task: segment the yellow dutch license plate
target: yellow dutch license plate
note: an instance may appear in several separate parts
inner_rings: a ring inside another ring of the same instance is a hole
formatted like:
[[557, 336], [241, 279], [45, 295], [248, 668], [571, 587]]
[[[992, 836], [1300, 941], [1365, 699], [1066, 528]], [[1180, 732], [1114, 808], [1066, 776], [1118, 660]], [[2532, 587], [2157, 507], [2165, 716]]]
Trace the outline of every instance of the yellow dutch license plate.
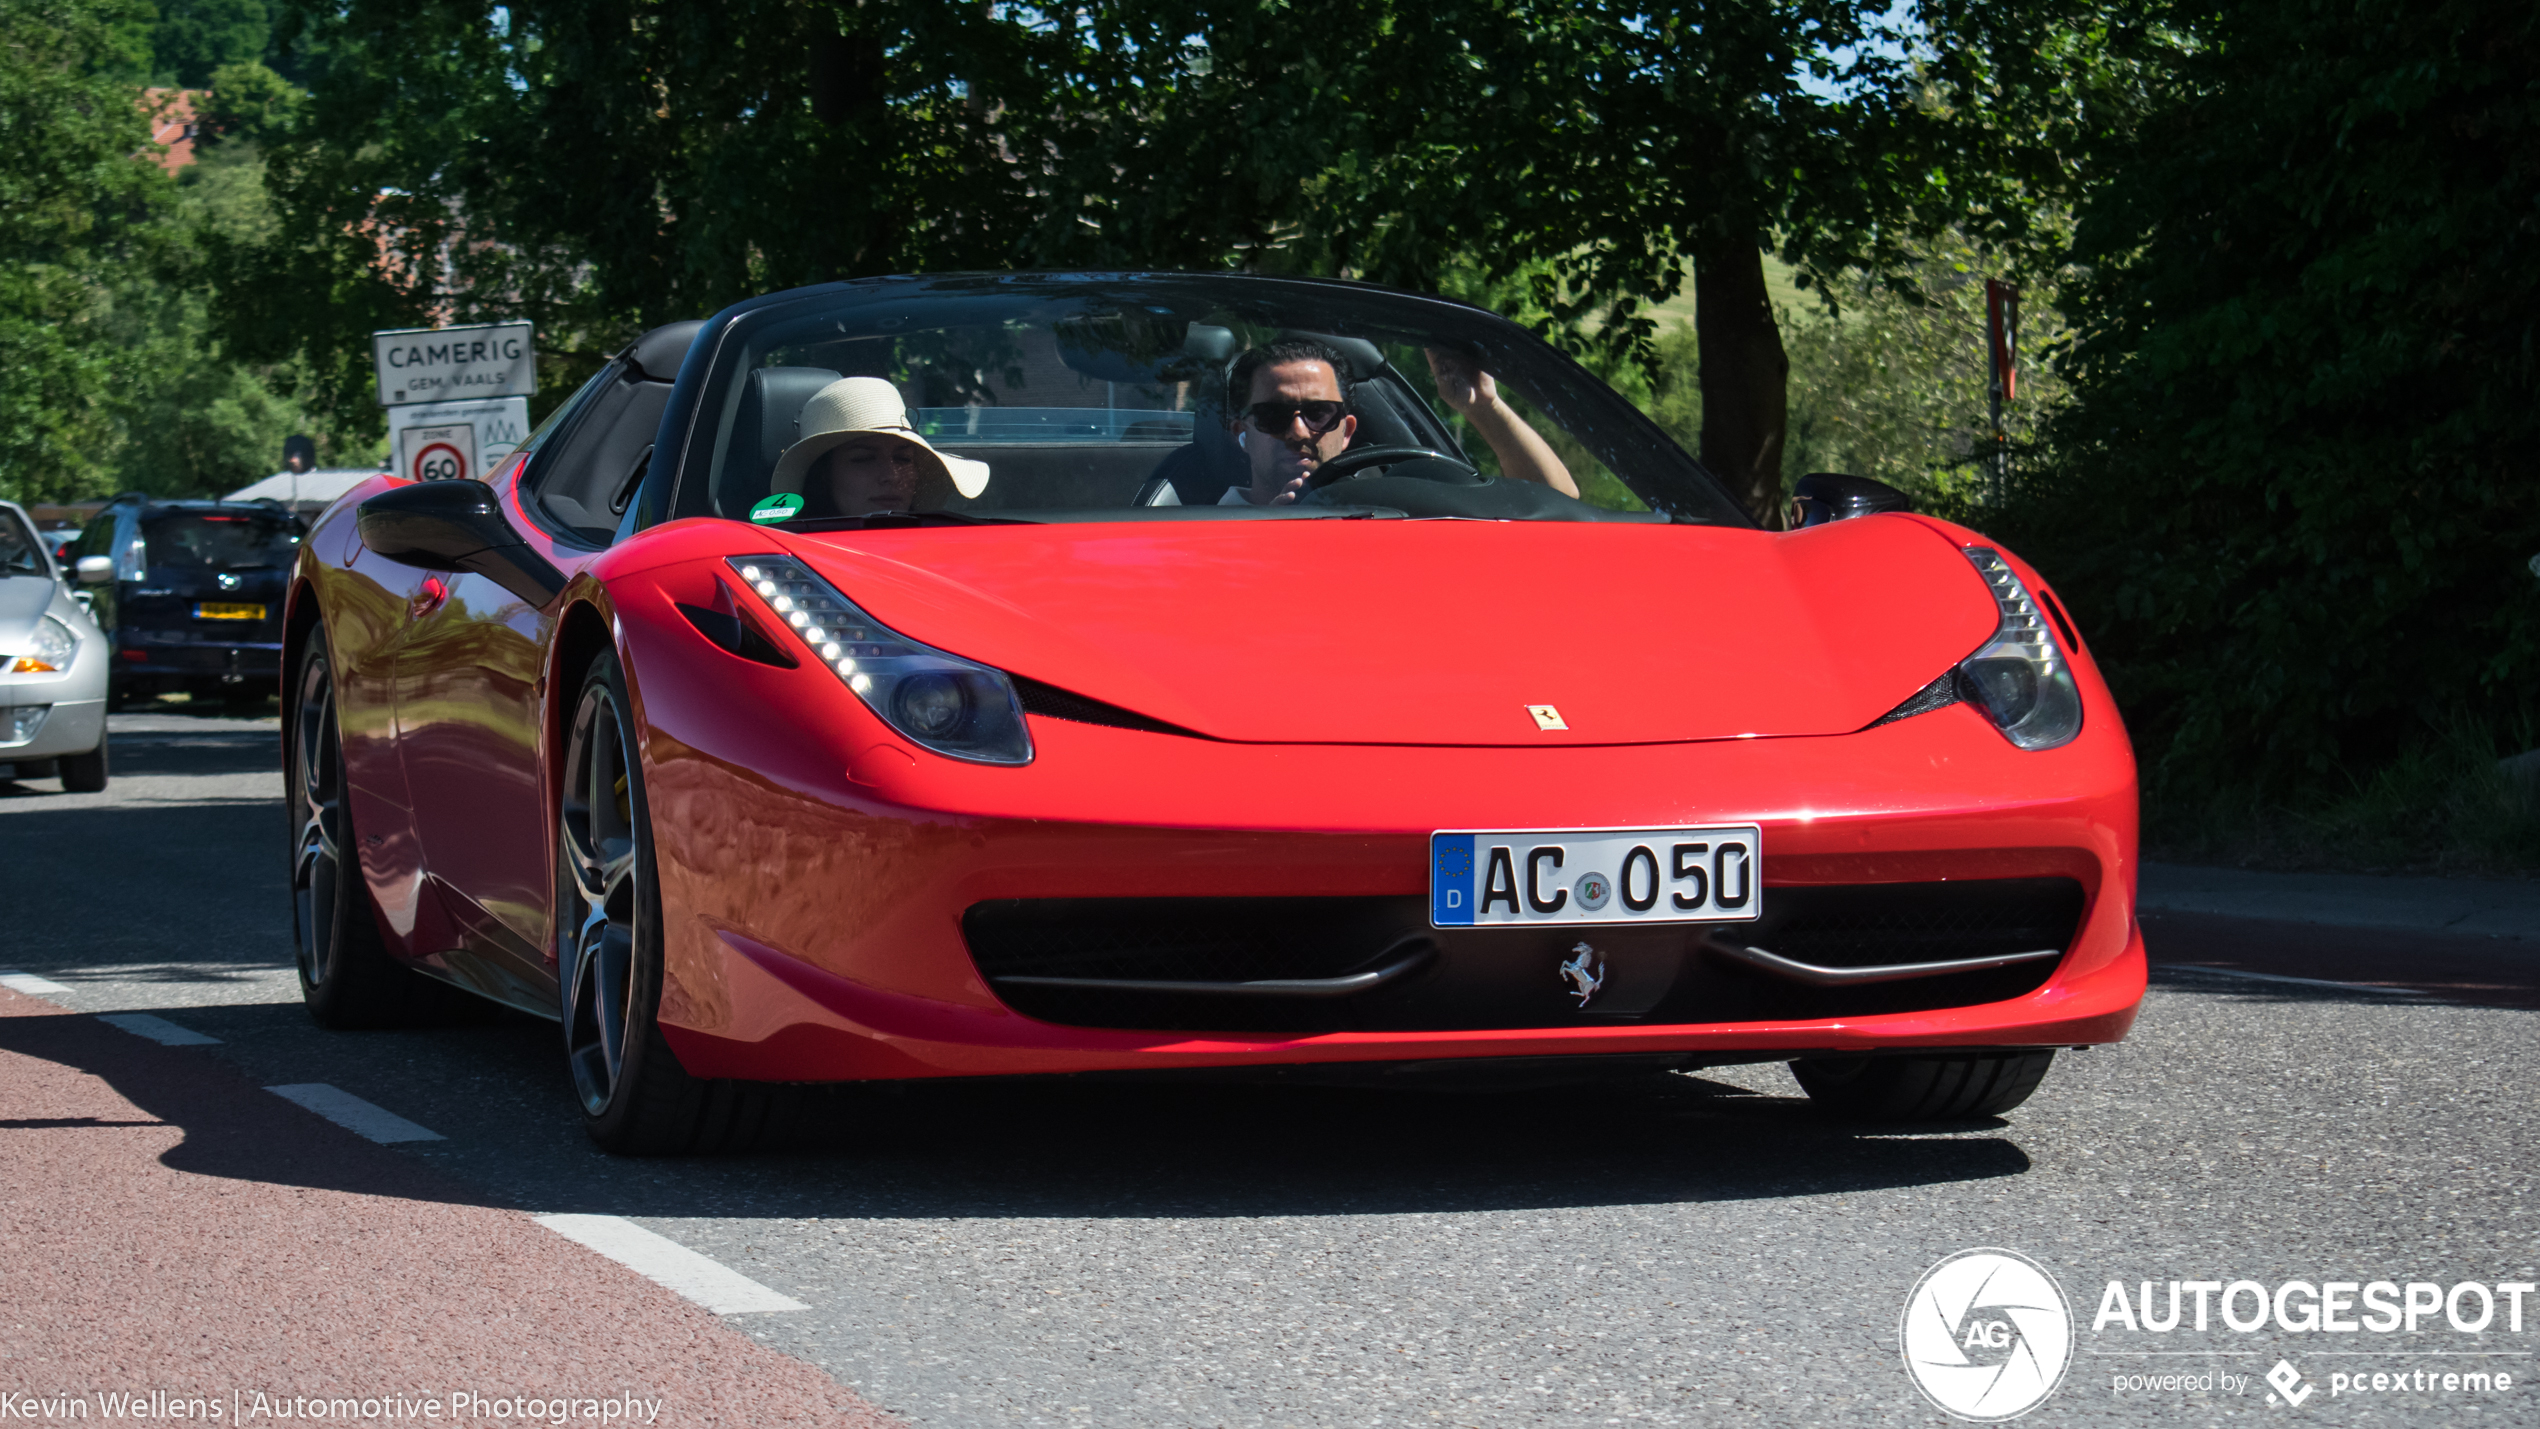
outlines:
[[236, 620], [261, 621], [265, 615], [265, 607], [260, 604], [228, 603], [199, 603], [194, 607], [195, 618], [209, 620]]

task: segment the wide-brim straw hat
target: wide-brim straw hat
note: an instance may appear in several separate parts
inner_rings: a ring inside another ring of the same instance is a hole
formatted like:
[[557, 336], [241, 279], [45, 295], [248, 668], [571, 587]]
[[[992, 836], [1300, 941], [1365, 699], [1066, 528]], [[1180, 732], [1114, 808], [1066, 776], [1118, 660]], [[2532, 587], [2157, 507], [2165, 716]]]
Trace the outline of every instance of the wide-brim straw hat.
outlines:
[[805, 404], [796, 423], [797, 439], [782, 451], [771, 479], [771, 493], [800, 493], [808, 470], [829, 451], [854, 440], [885, 436], [909, 444], [923, 453], [913, 508], [939, 507], [953, 491], [972, 499], [984, 492], [991, 474], [987, 463], [939, 452], [910, 425], [901, 395], [893, 383], [877, 377], [844, 377], [820, 389]]

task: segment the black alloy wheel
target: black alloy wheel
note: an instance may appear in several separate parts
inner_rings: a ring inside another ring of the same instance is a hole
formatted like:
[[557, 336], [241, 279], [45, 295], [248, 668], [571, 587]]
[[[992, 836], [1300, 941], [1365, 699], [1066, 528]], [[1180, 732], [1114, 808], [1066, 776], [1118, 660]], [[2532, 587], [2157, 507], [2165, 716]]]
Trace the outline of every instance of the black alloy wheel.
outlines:
[[343, 754], [330, 657], [323, 632], [312, 636], [301, 665], [286, 743], [292, 835], [290, 880], [295, 948], [305, 1007], [319, 1025], [338, 1030], [398, 1025], [408, 1020], [425, 991], [422, 978], [392, 961], [361, 875], [346, 797]]
[[779, 1131], [793, 1107], [787, 1089], [769, 1084], [701, 1080], [688, 1075], [661, 1035], [657, 1021], [663, 978], [660, 901], [653, 861], [650, 819], [623, 671], [613, 652], [602, 652], [587, 671], [571, 723], [559, 792], [555, 936], [566, 1060], [589, 1134], [604, 1150], [626, 1154], [671, 1154], [744, 1149]]
[[560, 806], [558, 957], [568, 1061], [585, 1114], [598, 1117], [609, 1109], [624, 1074], [634, 998], [634, 948], [637, 935], [636, 844], [624, 722], [608, 680], [596, 677], [587, 684], [572, 727]]

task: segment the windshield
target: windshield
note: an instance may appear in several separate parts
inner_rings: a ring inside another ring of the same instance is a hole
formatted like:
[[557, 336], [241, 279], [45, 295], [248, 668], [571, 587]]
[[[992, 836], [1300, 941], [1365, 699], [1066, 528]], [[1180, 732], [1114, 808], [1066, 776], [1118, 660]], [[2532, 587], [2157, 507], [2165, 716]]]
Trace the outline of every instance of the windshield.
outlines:
[[674, 513], [806, 526], [868, 520], [931, 525], [976, 520], [1189, 519], [1326, 515], [1748, 522], [1693, 460], [1613, 391], [1522, 329], [1476, 309], [1349, 285], [1193, 275], [1114, 279], [1023, 276], [851, 288], [742, 314], [722, 336], [690, 439]]
[[34, 536], [12, 512], [0, 511], [0, 577], [19, 576], [50, 576]]
[[230, 570], [288, 568], [302, 536], [298, 525], [288, 517], [260, 512], [187, 512], [146, 519], [142, 527], [150, 565]]

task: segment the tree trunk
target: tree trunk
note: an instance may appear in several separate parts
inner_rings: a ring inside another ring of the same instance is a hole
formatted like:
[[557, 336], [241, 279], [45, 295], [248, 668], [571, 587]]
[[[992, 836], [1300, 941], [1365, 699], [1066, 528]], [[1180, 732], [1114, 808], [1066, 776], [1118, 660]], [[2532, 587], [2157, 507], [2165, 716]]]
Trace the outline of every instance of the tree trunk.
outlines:
[[1752, 231], [1740, 227], [1696, 250], [1694, 279], [1702, 416], [1699, 459], [1725, 484], [1734, 498], [1767, 529], [1781, 529], [1789, 523], [1781, 467], [1786, 430], [1788, 361], [1766, 289], [1760, 241]]
[[886, 271], [900, 235], [897, 208], [870, 177], [886, 170], [886, 149], [891, 140], [884, 42], [860, 3], [810, 0], [806, 56], [808, 97], [813, 117], [832, 132], [823, 156], [828, 173], [823, 195], [804, 211], [803, 219], [826, 230], [805, 247], [816, 256], [813, 269], [792, 280], [814, 282]]
[[880, 141], [879, 126], [886, 120], [885, 55], [881, 35], [861, 27], [842, 31], [841, 20], [850, 17], [861, 21], [860, 6], [835, 7], [817, 3], [809, 8], [812, 20], [808, 51], [810, 105], [815, 119], [827, 126], [868, 131], [858, 136], [871, 143]]

